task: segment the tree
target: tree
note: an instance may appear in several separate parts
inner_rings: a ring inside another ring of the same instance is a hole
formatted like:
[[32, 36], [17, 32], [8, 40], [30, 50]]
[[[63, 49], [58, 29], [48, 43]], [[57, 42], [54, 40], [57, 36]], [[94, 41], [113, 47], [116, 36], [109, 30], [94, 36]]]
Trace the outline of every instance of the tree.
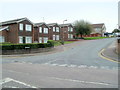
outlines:
[[82, 37], [80, 38], [84, 38], [81, 36], [85, 35], [89, 35], [92, 31], [92, 27], [90, 23], [88, 22], [83, 21], [85, 20], [79, 20], [81, 21], [76, 20], [78, 21], [75, 21], [74, 25], [76, 32], [77, 37], [79, 35]]
[[120, 30], [119, 29], [115, 29], [111, 32], [114, 33], [120, 33]]

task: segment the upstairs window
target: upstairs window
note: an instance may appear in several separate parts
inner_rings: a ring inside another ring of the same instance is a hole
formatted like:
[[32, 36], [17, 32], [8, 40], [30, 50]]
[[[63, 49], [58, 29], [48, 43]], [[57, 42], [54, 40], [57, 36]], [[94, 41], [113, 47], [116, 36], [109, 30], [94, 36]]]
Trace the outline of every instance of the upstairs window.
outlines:
[[59, 32], [59, 27], [56, 27], [56, 32]]
[[39, 33], [42, 33], [42, 27], [39, 27]]
[[4, 36], [0, 36], [0, 43], [5, 42], [5, 37]]
[[44, 33], [47, 34], [48, 34], [48, 28], [44, 28]]
[[53, 27], [53, 32], [55, 32], [55, 27]]
[[26, 31], [32, 31], [32, 25], [29, 25], [27, 23], [25, 29], [26, 27]]
[[19, 30], [22, 30], [23, 32], [23, 24], [21, 22], [19, 25]]
[[73, 28], [72, 27], [68, 27], [68, 30], [69, 32], [73, 32]]

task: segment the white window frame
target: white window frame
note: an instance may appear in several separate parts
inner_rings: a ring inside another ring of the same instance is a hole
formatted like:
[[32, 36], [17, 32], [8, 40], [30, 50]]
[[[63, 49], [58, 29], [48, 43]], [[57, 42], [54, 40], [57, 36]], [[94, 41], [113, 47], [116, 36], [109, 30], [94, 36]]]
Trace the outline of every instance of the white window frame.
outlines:
[[59, 35], [56, 35], [56, 40], [59, 40]]
[[44, 28], [44, 33], [47, 34], [48, 34], [48, 28]]
[[73, 32], [73, 28], [71, 26], [71, 32]]
[[69, 32], [73, 32], [73, 28], [72, 27], [68, 27], [68, 30]]
[[39, 37], [39, 43], [42, 43], [42, 37]]
[[70, 39], [73, 39], [73, 34], [68, 34], [68, 38]]
[[55, 27], [53, 27], [53, 32], [55, 32]]
[[19, 25], [19, 30], [23, 31], [23, 24], [21, 22]]
[[19, 36], [19, 43], [23, 43], [23, 36]]
[[6, 42], [5, 41], [5, 37], [4, 36], [0, 36], [0, 43]]
[[46, 43], [47, 43], [48, 39], [48, 37], [43, 37], [43, 42]]
[[56, 27], [56, 32], [59, 32], [60, 31], [59, 27]]
[[32, 25], [26, 24], [25, 27], [26, 31], [32, 31]]
[[30, 36], [26, 36], [25, 38], [25, 42], [28, 43], [32, 43], [32, 37]]
[[42, 27], [39, 27], [39, 33], [42, 33]]
[[54, 34], [53, 36], [53, 40], [56, 40], [56, 36]]

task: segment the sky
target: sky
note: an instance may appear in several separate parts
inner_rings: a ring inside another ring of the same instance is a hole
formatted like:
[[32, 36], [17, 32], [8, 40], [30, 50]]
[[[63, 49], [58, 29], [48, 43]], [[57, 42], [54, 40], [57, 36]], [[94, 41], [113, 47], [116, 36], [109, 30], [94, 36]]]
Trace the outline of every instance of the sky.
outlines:
[[66, 19], [68, 20], [64, 23], [73, 23], [77, 20], [84, 20], [90, 22], [91, 24], [104, 23], [105, 23], [105, 25], [108, 33], [113, 31], [113, 29], [118, 28], [118, 1], [120, 1], [120, 0], [0, 0], [0, 22], [1, 22], [14, 19], [26, 17], [31, 21], [34, 23], [44, 22], [47, 23], [56, 23], [61, 24], [64, 22], [62, 21]]

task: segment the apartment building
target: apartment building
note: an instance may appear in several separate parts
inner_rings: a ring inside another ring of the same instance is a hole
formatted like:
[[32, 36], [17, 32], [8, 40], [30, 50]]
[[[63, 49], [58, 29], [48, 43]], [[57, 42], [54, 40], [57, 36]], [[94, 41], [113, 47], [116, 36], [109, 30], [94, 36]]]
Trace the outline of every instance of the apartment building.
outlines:
[[16, 19], [3, 22], [0, 23], [0, 42], [4, 42], [17, 43], [33, 43], [34, 39], [33, 23], [28, 19], [26, 18], [19, 18], [21, 19]]
[[70, 23], [66, 24], [60, 24], [61, 29], [61, 33], [60, 34], [61, 40], [67, 41], [68, 40], [74, 39], [75, 33], [75, 31], [72, 24]]
[[46, 24], [50, 27], [50, 40], [61, 40], [60, 33], [61, 33], [61, 29], [59, 25], [56, 23], [48, 23], [50, 24]]
[[34, 43], [47, 43], [47, 42], [50, 38], [50, 28], [49, 27], [46, 23], [42, 22], [40, 23], [35, 23], [34, 26]]

